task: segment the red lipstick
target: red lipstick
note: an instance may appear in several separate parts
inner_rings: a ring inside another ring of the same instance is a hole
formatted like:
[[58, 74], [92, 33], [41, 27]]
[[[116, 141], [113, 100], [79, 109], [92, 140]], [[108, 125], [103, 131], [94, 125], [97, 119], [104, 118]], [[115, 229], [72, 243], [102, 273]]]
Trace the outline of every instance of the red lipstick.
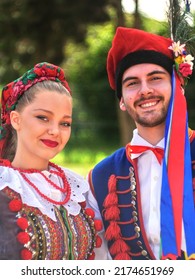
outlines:
[[46, 139], [42, 139], [41, 141], [47, 146], [53, 148], [55, 148], [58, 144], [58, 142]]

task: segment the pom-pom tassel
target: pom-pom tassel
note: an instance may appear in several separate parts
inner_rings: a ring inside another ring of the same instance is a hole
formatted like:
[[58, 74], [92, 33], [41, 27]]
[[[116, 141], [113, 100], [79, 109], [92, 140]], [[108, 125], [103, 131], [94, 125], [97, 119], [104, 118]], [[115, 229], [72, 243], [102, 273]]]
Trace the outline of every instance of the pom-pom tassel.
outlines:
[[92, 220], [95, 216], [95, 214], [94, 210], [90, 208], [86, 208], [85, 210], [85, 214], [92, 218]]
[[31, 251], [27, 249], [23, 249], [21, 252], [21, 256], [22, 260], [31, 260], [32, 258], [32, 252]]
[[30, 240], [30, 235], [29, 237], [28, 233], [24, 232], [19, 232], [16, 237], [17, 237], [18, 242], [22, 244], [28, 243]]
[[119, 239], [121, 238], [121, 232], [120, 228], [117, 223], [118, 222], [112, 221], [111, 220], [110, 224], [106, 230], [105, 235], [106, 240]]
[[116, 255], [114, 259], [115, 260], [131, 260], [131, 258], [129, 254], [127, 253], [120, 253]]
[[115, 175], [113, 174], [109, 177], [108, 184], [108, 190], [111, 194], [111, 192], [116, 192], [117, 179]]
[[96, 248], [100, 248], [102, 244], [102, 240], [100, 236], [98, 235], [96, 235], [95, 246]]
[[116, 255], [120, 253], [129, 252], [130, 250], [130, 249], [126, 242], [122, 239], [119, 239], [115, 241], [114, 242], [111, 246], [110, 248], [110, 252], [112, 255]]
[[104, 207], [107, 208], [113, 205], [118, 205], [118, 197], [116, 193], [117, 192], [111, 192], [113, 193], [109, 193], [106, 197], [103, 204]]
[[98, 220], [94, 220], [94, 226], [96, 231], [100, 231], [104, 228], [103, 227], [102, 221], [97, 219]]
[[14, 199], [9, 202], [9, 207], [10, 211], [15, 212], [17, 212], [21, 210], [22, 208], [22, 201], [18, 199]]
[[19, 227], [23, 230], [27, 229], [28, 227], [28, 220], [26, 218], [20, 217], [19, 219], [18, 217], [17, 223], [18, 227]]
[[95, 252], [93, 252], [95, 251], [91, 252], [87, 259], [90, 260], [94, 260], [95, 258]]
[[106, 209], [105, 208], [104, 216], [105, 220], [119, 220], [120, 216], [120, 211], [118, 207], [119, 206], [112, 206], [110, 207]]

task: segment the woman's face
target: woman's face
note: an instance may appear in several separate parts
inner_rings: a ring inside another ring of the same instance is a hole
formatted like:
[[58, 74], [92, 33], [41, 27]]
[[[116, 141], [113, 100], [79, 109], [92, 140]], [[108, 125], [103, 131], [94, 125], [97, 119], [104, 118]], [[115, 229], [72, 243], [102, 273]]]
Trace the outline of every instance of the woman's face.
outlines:
[[59, 93], [55, 91], [42, 90], [35, 95], [35, 99], [20, 112], [12, 111], [10, 116], [12, 125], [15, 129], [17, 133], [17, 146], [15, 158], [20, 158], [24, 161], [31, 162], [39, 162], [46, 162], [62, 151], [69, 139], [71, 134], [72, 112], [72, 98], [64, 94]]

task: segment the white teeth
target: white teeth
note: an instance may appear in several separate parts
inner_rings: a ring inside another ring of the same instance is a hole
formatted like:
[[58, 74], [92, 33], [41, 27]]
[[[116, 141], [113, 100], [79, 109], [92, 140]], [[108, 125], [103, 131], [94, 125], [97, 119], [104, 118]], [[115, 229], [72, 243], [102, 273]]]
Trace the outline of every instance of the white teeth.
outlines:
[[151, 103], [146, 103], [141, 105], [141, 107], [145, 108], [148, 107], [153, 106], [157, 104], [157, 102], [149, 102]]

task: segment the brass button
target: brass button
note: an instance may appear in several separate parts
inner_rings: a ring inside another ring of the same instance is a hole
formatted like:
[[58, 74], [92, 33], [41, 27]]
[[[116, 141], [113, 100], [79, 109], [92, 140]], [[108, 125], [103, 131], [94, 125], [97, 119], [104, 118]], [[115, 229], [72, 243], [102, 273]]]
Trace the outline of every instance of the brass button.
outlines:
[[130, 189], [130, 191], [133, 191], [135, 189], [135, 185], [133, 184], [131, 184]]
[[134, 216], [133, 218], [134, 222], [137, 222], [138, 219], [137, 216]]
[[146, 250], [142, 250], [141, 253], [144, 257], [145, 256], [147, 255], [147, 251]]
[[135, 226], [134, 230], [137, 232], [140, 232], [140, 227], [139, 226]]
[[137, 216], [137, 212], [135, 211], [133, 211], [132, 214], [133, 216]]
[[137, 196], [135, 195], [137, 194], [135, 190], [133, 190], [132, 192], [131, 190], [131, 195], [133, 196]]

